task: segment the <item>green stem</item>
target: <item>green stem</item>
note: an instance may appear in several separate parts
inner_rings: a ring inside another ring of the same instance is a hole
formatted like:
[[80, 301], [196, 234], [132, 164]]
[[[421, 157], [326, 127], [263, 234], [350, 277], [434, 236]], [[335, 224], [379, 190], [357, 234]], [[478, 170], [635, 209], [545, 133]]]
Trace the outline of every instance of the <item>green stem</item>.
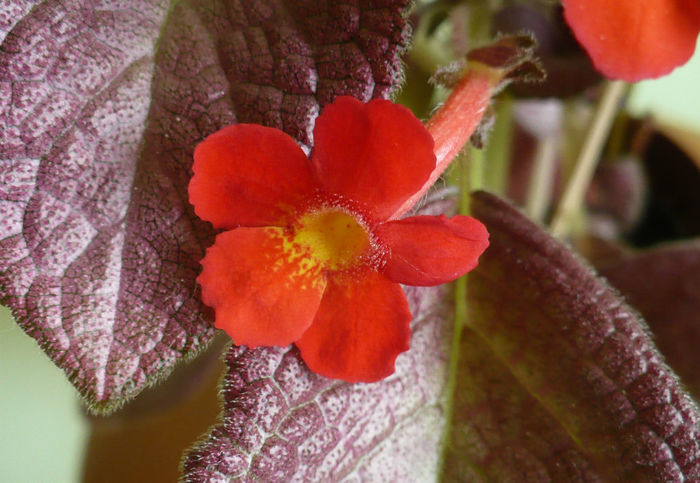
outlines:
[[[455, 294], [454, 325], [451, 343], [447, 379], [444, 393], [445, 403], [445, 426], [442, 437], [442, 454], [438, 474], [442, 474], [442, 469], [452, 432], [452, 427], [455, 393], [457, 381], [462, 331], [467, 322], [467, 275], [457, 279], [454, 285]], [[484, 170], [484, 156], [483, 151], [470, 146], [468, 152], [468, 163], [458, 163], [458, 181], [460, 189], [459, 214], [470, 214], [470, 192], [483, 188]]]
[[470, 213], [470, 193], [477, 190], [483, 189], [485, 181], [485, 174], [484, 151], [481, 149], [469, 145], [469, 174], [465, 183], [461, 186], [460, 209], [460, 214], [466, 215]]
[[558, 146], [558, 136], [554, 135], [545, 135], [538, 140], [537, 146], [534, 158], [534, 167], [529, 181], [528, 192], [526, 197], [525, 212], [531, 219], [540, 222], [544, 220], [552, 195], [554, 175], [556, 165]]
[[504, 195], [506, 191], [510, 164], [510, 155], [512, 146], [513, 126], [513, 102], [512, 97], [505, 92], [494, 102], [496, 110], [495, 124], [488, 138], [488, 143], [485, 149], [486, 162], [485, 163], [485, 181], [484, 188], [492, 192], [500, 195]]
[[582, 204], [585, 192], [591, 180], [603, 147], [618, 108], [619, 103], [626, 91], [627, 84], [622, 81], [613, 81], [607, 83], [590, 128], [585, 139], [573, 172], [569, 180], [563, 196], [551, 223], [551, 233], [560, 238], [569, 235], [572, 229], [572, 219]]

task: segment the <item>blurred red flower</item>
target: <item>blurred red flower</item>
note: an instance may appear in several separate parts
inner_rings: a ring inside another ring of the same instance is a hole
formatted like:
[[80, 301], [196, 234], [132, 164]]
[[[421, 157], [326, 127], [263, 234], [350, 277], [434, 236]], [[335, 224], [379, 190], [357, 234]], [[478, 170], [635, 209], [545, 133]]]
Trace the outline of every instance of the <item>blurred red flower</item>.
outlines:
[[290, 136], [279, 130], [250, 124], [231, 125], [208, 137], [196, 148], [189, 195], [198, 216], [223, 230], [202, 261], [203, 270], [199, 278], [203, 301], [216, 310], [215, 326], [226, 331], [236, 344], [251, 346], [284, 346], [295, 342], [310, 369], [325, 376], [353, 382], [379, 380], [393, 373], [396, 356], [409, 348], [411, 314], [399, 283], [411, 285], [435, 285], [454, 280], [476, 266], [478, 257], [488, 247], [488, 234], [482, 223], [468, 216], [416, 216], [398, 220], [389, 220], [411, 196], [421, 189], [436, 165], [432, 136], [406, 108], [381, 99], [365, 104], [351, 97], [339, 97], [317, 118], [314, 130], [315, 145], [311, 162]]
[[583, 45], [597, 68], [607, 77], [631, 82], [662, 76], [688, 61], [694, 52], [700, 28], [700, 1], [696, 0], [563, 0], [565, 18], [579, 42]]

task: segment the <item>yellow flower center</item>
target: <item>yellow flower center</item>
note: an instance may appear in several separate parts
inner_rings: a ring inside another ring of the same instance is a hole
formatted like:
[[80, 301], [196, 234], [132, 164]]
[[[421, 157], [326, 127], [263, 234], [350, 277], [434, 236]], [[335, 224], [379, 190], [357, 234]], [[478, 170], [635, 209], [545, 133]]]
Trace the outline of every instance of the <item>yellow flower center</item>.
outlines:
[[308, 249], [312, 257], [327, 269], [336, 270], [348, 268], [358, 262], [360, 257], [368, 253], [371, 246], [370, 237], [365, 227], [360, 224], [354, 217], [342, 211], [327, 210], [310, 212], [300, 217], [294, 236], [294, 242]]

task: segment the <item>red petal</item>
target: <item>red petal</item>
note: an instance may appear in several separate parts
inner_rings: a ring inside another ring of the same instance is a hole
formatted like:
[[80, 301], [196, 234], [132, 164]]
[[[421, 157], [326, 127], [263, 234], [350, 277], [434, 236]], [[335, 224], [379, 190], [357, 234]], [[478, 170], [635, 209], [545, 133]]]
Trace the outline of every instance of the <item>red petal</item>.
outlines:
[[488, 246], [488, 232], [482, 223], [475, 219], [467, 216], [457, 216], [449, 218], [442, 216], [416, 216], [379, 225], [375, 230], [377, 237], [389, 247], [391, 253], [384, 274], [390, 280], [408, 285], [431, 286], [454, 280], [477, 266], [478, 258]]
[[203, 270], [198, 279], [202, 287], [202, 301], [216, 310], [216, 327], [226, 330], [236, 344], [254, 347], [265, 345], [285, 346], [298, 339], [311, 323], [318, 309], [326, 283], [320, 267], [309, 263], [309, 259], [292, 244], [282, 228], [248, 228], [244, 227], [225, 232], [217, 236], [215, 244], [209, 248], [202, 262]]
[[693, 54], [700, 29], [700, 2], [696, 0], [563, 0], [565, 18], [580, 43], [584, 46], [597, 68], [608, 77], [621, 79], [632, 82], [647, 78], [659, 77], [670, 72], [676, 67], [685, 63]]
[[194, 154], [193, 177], [189, 185], [189, 197], [199, 217], [210, 222], [217, 228], [233, 228], [239, 226], [280, 226], [286, 224], [286, 216], [300, 201], [303, 197], [316, 188], [311, 173], [311, 164], [306, 156], [290, 136], [279, 130], [256, 125], [240, 124], [224, 128], [210, 136], [197, 146]]
[[399, 353], [409, 349], [411, 316], [404, 293], [398, 284], [389, 281], [372, 270], [367, 269], [359, 275], [340, 274], [330, 280], [314, 322], [297, 343], [303, 358], [311, 370], [327, 377], [353, 382], [370, 382], [377, 381], [393, 373], [395, 360]]
[[342, 195], [365, 204], [377, 219], [384, 220], [400, 207], [404, 201], [423, 186], [435, 166], [432, 138], [420, 121], [406, 108], [388, 101], [376, 99], [365, 104], [351, 97], [340, 97], [326, 107], [316, 121], [314, 132], [315, 145], [312, 159], [320, 185], [327, 191]]

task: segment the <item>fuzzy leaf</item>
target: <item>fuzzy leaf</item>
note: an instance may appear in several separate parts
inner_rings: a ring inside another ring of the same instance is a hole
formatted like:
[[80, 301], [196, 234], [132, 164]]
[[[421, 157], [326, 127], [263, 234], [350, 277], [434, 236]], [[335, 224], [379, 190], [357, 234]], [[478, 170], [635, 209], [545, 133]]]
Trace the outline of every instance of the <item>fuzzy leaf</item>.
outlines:
[[700, 345], [700, 240], [664, 245], [603, 263], [597, 267], [611, 284], [621, 291], [629, 302], [640, 311], [648, 322], [659, 348], [696, 398], [700, 396], [700, 353], [698, 349]]
[[474, 215], [485, 223], [491, 234], [491, 245], [468, 280], [469, 322], [462, 344], [455, 411], [456, 418], [446, 466], [446, 480], [529, 481], [680, 481], [700, 478], [700, 415], [696, 406], [681, 388], [648, 336], [643, 320], [564, 246], [504, 202], [484, 193], [477, 195], [473, 205]]
[[0, 282], [3, 302], [10, 306], [20, 324], [67, 374], [95, 412], [111, 410], [203, 347], [213, 336], [213, 327], [204, 315], [195, 279], [204, 248], [212, 242], [212, 228], [195, 217], [186, 194], [194, 144], [221, 127], [239, 120], [282, 128], [309, 148], [314, 119], [323, 105], [342, 93], [365, 99], [388, 96], [400, 77], [399, 53], [407, 37], [403, 14], [407, 1], [365, 2], [230, 1], [189, 0], [171, 3], [143, 0], [92, 3], [47, 1], [37, 3], [14, 2], [2, 4], [0, 15], [0, 234]]
[[[309, 371], [301, 360], [298, 350], [263, 348], [251, 350], [233, 346], [225, 358], [228, 370], [224, 380], [222, 423], [214, 427], [206, 437], [185, 456], [184, 481], [192, 482], [241, 480], [269, 481], [431, 481], [437, 470], [444, 419], [442, 395], [445, 387], [449, 339], [452, 327], [449, 307], [443, 302], [449, 286], [423, 288], [405, 287], [413, 317], [411, 348], [398, 356], [395, 374], [379, 382], [370, 384], [353, 384], [324, 378]], [[444, 213], [451, 203], [432, 203], [422, 214]]]

